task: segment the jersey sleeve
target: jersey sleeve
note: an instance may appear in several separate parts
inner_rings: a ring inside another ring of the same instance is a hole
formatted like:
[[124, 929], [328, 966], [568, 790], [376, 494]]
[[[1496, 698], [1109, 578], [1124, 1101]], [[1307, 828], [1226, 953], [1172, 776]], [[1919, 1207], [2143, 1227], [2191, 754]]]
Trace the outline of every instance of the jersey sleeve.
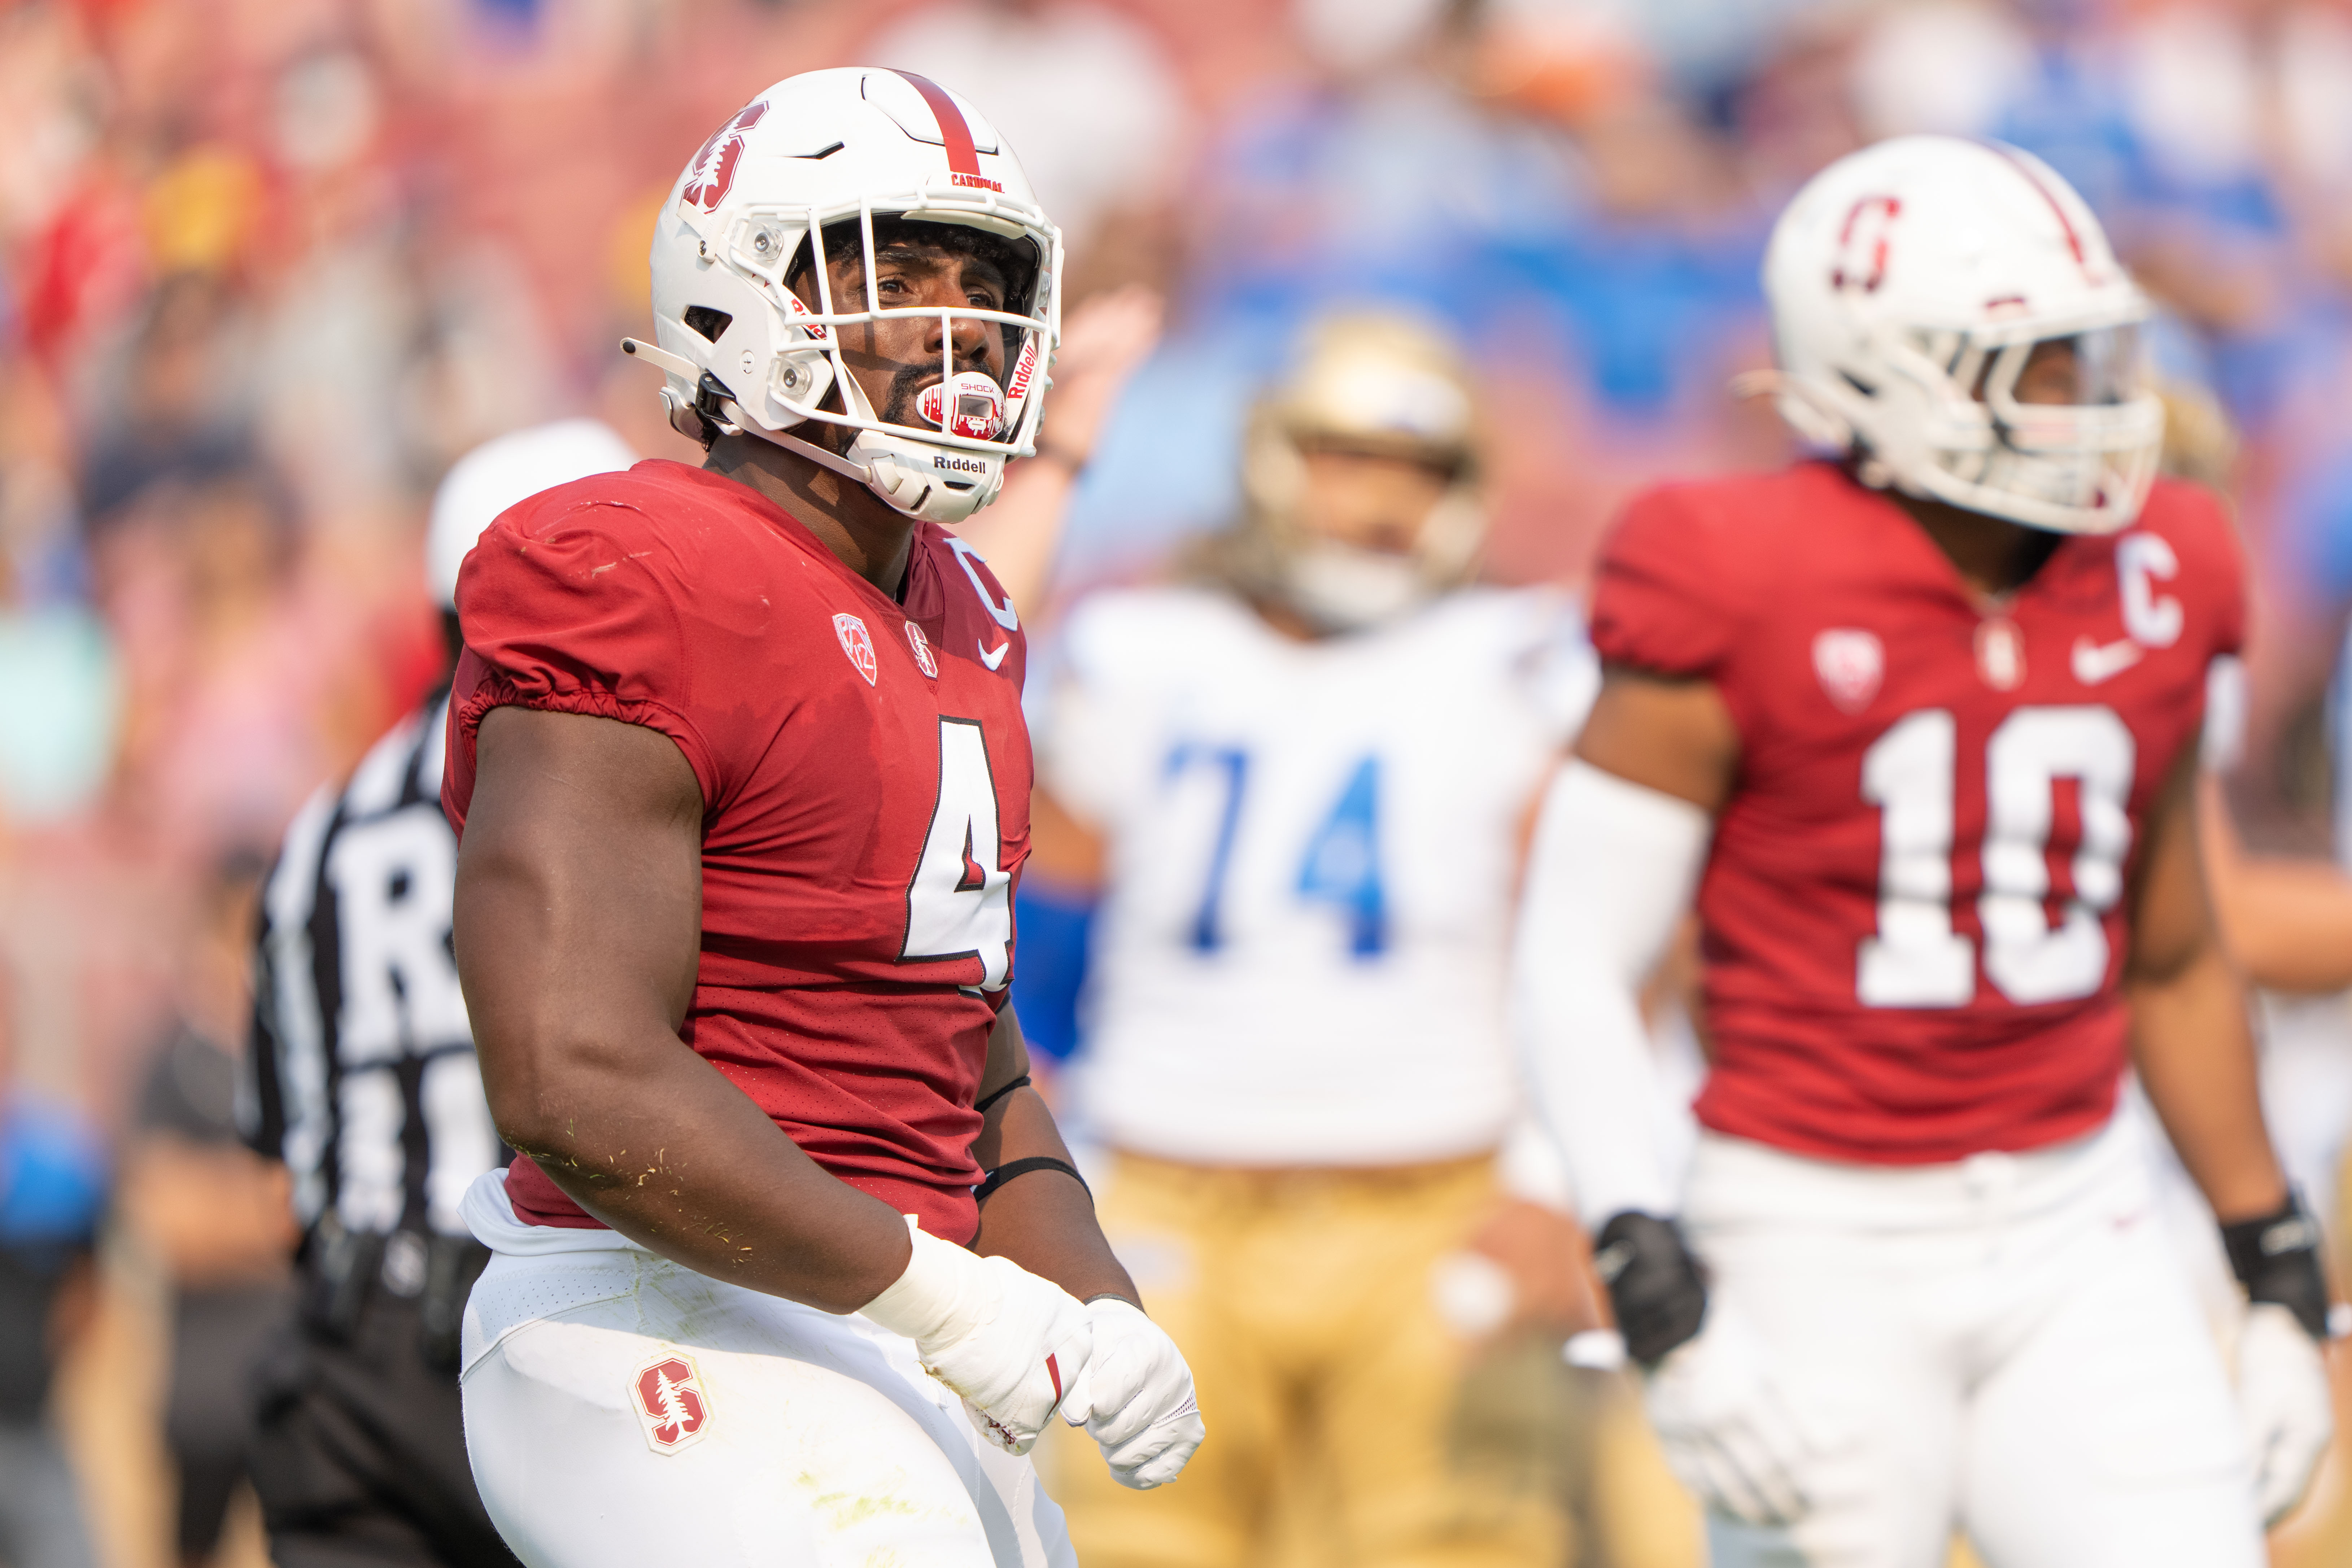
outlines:
[[1600, 689], [1600, 668], [1583, 619], [1572, 604], [1546, 593], [1532, 605], [1533, 641], [1522, 666], [1530, 701], [1558, 742], [1564, 744], [1580, 730]]
[[469, 778], [478, 723], [490, 708], [513, 706], [609, 718], [650, 728], [675, 741], [696, 774], [706, 804], [718, 802], [729, 789], [720, 752], [695, 713], [692, 668], [682, 614], [695, 574], [677, 542], [640, 509], [620, 500], [566, 494], [571, 488], [536, 497], [500, 516], [464, 562], [456, 595], [467, 652], [452, 711], [450, 742], [461, 750]]
[[1120, 652], [1129, 641], [1117, 623], [1123, 595], [1105, 595], [1081, 605], [1068, 619], [1056, 647], [1048, 694], [1033, 730], [1039, 783], [1057, 803], [1090, 826], [1103, 830], [1117, 822], [1123, 803], [1135, 797], [1134, 761], [1147, 718], [1140, 693], [1126, 690]]
[[2248, 622], [2248, 570], [2243, 545], [2229, 513], [2218, 497], [2201, 488], [2183, 486], [2195, 522], [2198, 547], [2184, 563], [2184, 577], [2202, 584], [2211, 596], [2212, 653], [2214, 657], [2241, 655], [2243, 651]]
[[2186, 633], [2199, 648], [2204, 671], [2200, 763], [2208, 773], [2229, 773], [2241, 762], [2247, 721], [2247, 697], [2242, 655], [2247, 626], [2247, 568], [2243, 548], [2228, 510], [2217, 496], [2203, 488], [2176, 480], [2162, 480], [2141, 514], [2168, 542], [2176, 556], [2171, 575], [2160, 584], [2164, 595], [2178, 595], [2186, 613]]
[[1604, 543], [1596, 582], [1591, 632], [1592, 644], [1602, 660], [1674, 677], [1715, 679], [1738, 638], [1747, 609], [1731, 589], [1743, 574], [1730, 568], [1737, 558], [1736, 524], [1691, 501], [1685, 491], [1668, 489], [1652, 490], [1631, 502]]

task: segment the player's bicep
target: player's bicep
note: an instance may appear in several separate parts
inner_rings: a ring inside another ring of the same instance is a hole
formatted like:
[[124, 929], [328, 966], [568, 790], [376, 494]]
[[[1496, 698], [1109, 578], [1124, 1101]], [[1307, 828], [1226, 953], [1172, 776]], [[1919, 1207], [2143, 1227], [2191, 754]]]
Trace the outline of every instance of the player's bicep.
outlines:
[[676, 1030], [692, 995], [699, 948], [701, 794], [693, 772], [673, 741], [650, 729], [606, 719], [508, 707], [485, 714], [478, 734], [477, 774], [457, 862], [454, 937], [460, 975], [492, 1103], [502, 1110], [547, 1105], [560, 1080], [648, 1023]]
[[1629, 782], [1683, 799], [1712, 814], [1721, 807], [1734, 783], [1739, 756], [1739, 734], [1727, 705], [1715, 684], [1705, 679], [1666, 677], [1613, 662], [1605, 668], [1601, 689], [1578, 739], [1575, 754], [1591, 764]]
[[2162, 983], [2218, 945], [2219, 937], [2205, 876], [2199, 822], [2199, 745], [2193, 741], [2183, 745], [2145, 815], [2140, 857], [2132, 889], [2130, 950], [2124, 977], [2126, 983]]

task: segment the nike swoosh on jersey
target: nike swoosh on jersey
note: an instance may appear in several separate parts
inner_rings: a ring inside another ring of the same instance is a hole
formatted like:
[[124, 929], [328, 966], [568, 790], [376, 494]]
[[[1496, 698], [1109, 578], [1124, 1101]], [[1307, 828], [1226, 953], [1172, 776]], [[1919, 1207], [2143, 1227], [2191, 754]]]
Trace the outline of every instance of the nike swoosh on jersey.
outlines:
[[2073, 647], [2071, 659], [2072, 670], [2077, 681], [2087, 686], [2097, 685], [2131, 668], [2142, 658], [2145, 650], [2136, 641], [2123, 639], [2103, 645], [2095, 643], [2087, 637], [2078, 637]]
[[1010, 639], [992, 652], [976, 640], [982, 659], [987, 668], [992, 671], [999, 668], [1011, 647]]

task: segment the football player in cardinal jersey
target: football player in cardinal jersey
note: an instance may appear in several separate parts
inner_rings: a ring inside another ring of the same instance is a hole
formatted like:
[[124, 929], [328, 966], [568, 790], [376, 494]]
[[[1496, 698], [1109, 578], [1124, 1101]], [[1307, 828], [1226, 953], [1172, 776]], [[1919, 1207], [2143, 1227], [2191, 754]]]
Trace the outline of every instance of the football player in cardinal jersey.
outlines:
[[[1241, 1568], [1302, 1530], [1350, 1565], [1557, 1563], [1567, 1551], [1555, 1472], [1534, 1458], [1559, 1416], [1526, 1378], [1565, 1380], [1555, 1335], [1486, 1339], [1513, 1316], [1512, 1268], [1552, 1253], [1570, 1280], [1581, 1246], [1564, 1215], [1507, 1197], [1496, 1160], [1521, 1100], [1504, 1015], [1508, 933], [1525, 829], [1535, 800], [1598, 682], [1578, 616], [1561, 595], [1473, 584], [1483, 526], [1480, 421], [1465, 366], [1450, 343], [1407, 318], [1348, 313], [1311, 330], [1301, 360], [1255, 411], [1244, 452], [1244, 517], [1206, 542], [1181, 582], [1097, 595], [1072, 614], [1040, 742], [1039, 873], [1099, 886], [1087, 1047], [1074, 1079], [1094, 1128], [1116, 1152], [1103, 1200], [1104, 1225], [1196, 1369], [1221, 1436], [1179, 1489], [1136, 1497], [1084, 1472], [1057, 1479], [1076, 1544], [1093, 1568]], [[1498, 1380], [1520, 1396], [1482, 1405], [1479, 1390]]]
[[1024, 1457], [1053, 1414], [1087, 1427], [1124, 1484], [1169, 1480], [1202, 1437], [1189, 1373], [1104, 1242], [1004, 1005], [1031, 787], [1020, 617], [983, 564], [946, 531], [993, 496], [1007, 461], [1032, 449], [1056, 323], [1060, 242], [996, 131], [967, 102], [919, 76], [852, 68], [795, 76], [760, 94], [701, 148], [660, 210], [651, 255], [657, 343], [625, 345], [661, 368], [673, 423], [709, 443], [701, 468], [658, 461], [547, 491], [505, 512], [466, 561], [457, 595], [467, 648], [455, 685], [444, 802], [460, 831], [455, 946], [493, 1114], [518, 1159], [467, 1194], [467, 1221], [495, 1254], [468, 1300], [460, 1359], [468, 1451], [490, 1517], [530, 1568], [595, 1563], [1072, 1564], [1060, 1518]]
[[[1784, 417], [1830, 455], [1773, 475], [1664, 487], [1633, 502], [1603, 549], [1592, 619], [1603, 691], [1539, 823], [1516, 964], [1521, 1021], [1540, 1102], [1563, 1141], [1619, 1320], [1670, 1458], [1708, 1504], [1715, 1563], [1930, 1568], [1958, 1529], [2000, 1568], [2253, 1568], [2263, 1526], [2299, 1497], [2326, 1440], [2326, 1291], [2314, 1226], [2283, 1178], [2260, 1114], [2244, 992], [2216, 936], [2197, 852], [2197, 743], [2210, 661], [2237, 647], [2243, 613], [2238, 546], [2212, 498], [2155, 475], [2162, 412], [2138, 383], [2135, 330], [2149, 310], [2077, 194], [2031, 156], [1990, 143], [1916, 136], [1853, 153], [1811, 181], [1778, 222], [1765, 261]], [[1696, 887], [1713, 1061], [1696, 1105], [1701, 1143], [1678, 1194], [1650, 1147], [1636, 988]], [[2148, 1214], [2151, 1160], [2113, 1112], [2131, 1066], [2213, 1212], [2246, 1298], [2235, 1397], [2180, 1268]]]

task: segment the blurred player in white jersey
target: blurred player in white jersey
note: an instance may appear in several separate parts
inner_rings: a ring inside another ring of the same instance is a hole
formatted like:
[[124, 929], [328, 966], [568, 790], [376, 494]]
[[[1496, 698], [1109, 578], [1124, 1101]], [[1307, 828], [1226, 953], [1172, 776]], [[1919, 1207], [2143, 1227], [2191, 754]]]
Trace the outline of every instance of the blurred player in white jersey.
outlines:
[[1496, 1167], [1518, 1098], [1502, 1015], [1507, 928], [1529, 802], [1588, 703], [1596, 678], [1577, 616], [1559, 595], [1472, 585], [1481, 533], [1479, 426], [1468, 377], [1450, 343], [1405, 319], [1363, 313], [1321, 322], [1291, 375], [1256, 411], [1246, 444], [1244, 521], [1205, 542], [1183, 582], [1094, 596], [1073, 614], [1041, 738], [1034, 864], [1043, 876], [1099, 883], [1081, 1095], [1094, 1129], [1117, 1152], [1099, 1213], [1154, 1312], [1186, 1352], [1218, 1436], [1180, 1485], [1148, 1497], [1095, 1484], [1079, 1466], [1055, 1487], [1088, 1568], [1218, 1568], [1268, 1561], [1272, 1542], [1307, 1533], [1347, 1564], [1557, 1563], [1565, 1552], [1560, 1510], [1531, 1430], [1465, 1418], [1477, 1338], [1512, 1314], [1507, 1275], [1465, 1250], [1499, 1213], [1541, 1231], [1531, 1213], [1508, 1210]]

